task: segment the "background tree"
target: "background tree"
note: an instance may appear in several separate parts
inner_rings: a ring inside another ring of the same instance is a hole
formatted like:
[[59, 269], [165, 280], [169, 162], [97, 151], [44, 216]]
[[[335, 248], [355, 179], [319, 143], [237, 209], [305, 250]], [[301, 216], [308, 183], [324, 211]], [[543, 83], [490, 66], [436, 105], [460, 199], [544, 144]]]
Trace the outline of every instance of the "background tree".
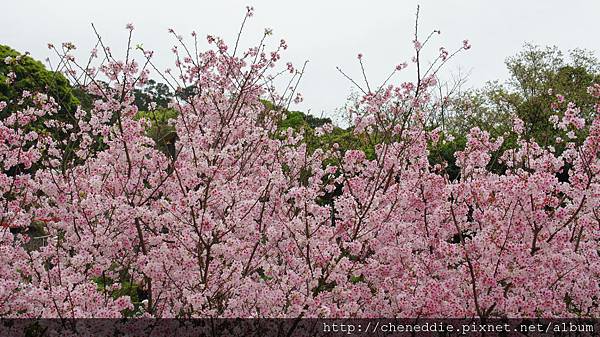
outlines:
[[156, 108], [163, 109], [167, 109], [171, 100], [174, 96], [167, 84], [157, 82], [153, 79], [149, 79], [142, 88], [136, 88], [134, 91], [135, 99], [134, 103], [138, 108], [139, 110], [148, 111], [151, 109], [150, 105], [153, 104]]
[[40, 62], [35, 60], [26, 53], [22, 54], [5, 45], [0, 45], [0, 101], [7, 102], [7, 109], [0, 113], [0, 117], [5, 117], [7, 113], [16, 102], [14, 101], [22, 98], [20, 94], [24, 91], [43, 93], [52, 98], [61, 106], [60, 113], [63, 114], [74, 113], [79, 103], [68, 80], [59, 72], [50, 71]]
[[466, 91], [453, 103], [449, 118], [448, 133], [464, 134], [475, 125], [497, 137], [512, 129], [511, 119], [516, 116], [524, 122], [524, 130], [523, 137], [534, 139], [542, 144], [551, 144], [558, 135], [549, 120], [555, 112], [551, 105], [557, 100], [557, 95], [561, 96], [560, 100], [575, 103], [582, 111], [586, 120], [590, 121], [592, 117], [594, 101], [587, 92], [587, 88], [600, 79], [600, 63], [592, 52], [580, 49], [570, 51], [567, 60], [556, 46], [543, 48], [536, 45], [526, 44], [520, 52], [505, 61], [510, 78], [503, 84], [497, 81], [489, 82], [481, 89]]
[[[555, 46], [543, 48], [532, 44], [525, 44], [522, 51], [506, 60], [509, 79], [505, 82], [493, 81], [486, 84], [483, 88], [463, 91], [458, 95], [454, 96], [447, 109], [443, 126], [445, 133], [452, 135], [452, 141], [442, 143], [432, 149], [432, 162], [448, 161], [451, 172], [457, 173], [453, 153], [466, 145], [466, 135], [471, 128], [477, 127], [495, 137], [504, 137], [505, 141], [490, 164], [490, 169], [500, 173], [507, 168], [497, 161], [499, 154], [508, 149], [516, 146], [513, 121], [516, 116], [523, 122], [522, 138], [534, 140], [543, 146], [553, 146], [558, 153], [563, 153], [565, 142], [560, 141], [568, 138], [567, 131], [555, 128], [549, 118], [557, 113], [558, 104], [572, 102], [581, 110], [583, 118], [589, 123], [595, 115], [595, 102], [586, 89], [600, 79], [600, 63], [592, 52], [580, 49], [575, 49], [569, 52], [567, 57]], [[586, 130], [575, 130], [584, 136]]]

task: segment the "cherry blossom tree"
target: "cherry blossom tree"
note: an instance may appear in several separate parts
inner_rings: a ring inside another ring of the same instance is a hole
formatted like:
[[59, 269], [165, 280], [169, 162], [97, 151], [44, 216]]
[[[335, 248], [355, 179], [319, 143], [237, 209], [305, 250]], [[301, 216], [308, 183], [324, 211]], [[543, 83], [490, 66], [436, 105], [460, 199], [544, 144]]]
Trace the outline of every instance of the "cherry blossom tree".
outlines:
[[[291, 102], [301, 99], [296, 89], [304, 71], [290, 64], [277, 68], [287, 42], [270, 43], [271, 30], [266, 30], [258, 46], [241, 51], [239, 36], [232, 48], [219, 37], [207, 36], [208, 50], [200, 50], [200, 38], [192, 32], [191, 43], [170, 29], [177, 43], [172, 50], [176, 61], [174, 70], [159, 71], [153, 61], [153, 52], [132, 44], [133, 25], [127, 25], [129, 42], [124, 59], [120, 61], [97, 33], [97, 45], [88, 61], [80, 63], [72, 56], [74, 45], [50, 46], [60, 60], [60, 70], [96, 98], [91, 109], [73, 111], [74, 123], [45, 118], [45, 126], [71, 135], [60, 140], [32, 126], [37, 119], [51, 117], [61, 107], [51, 97], [22, 91], [22, 99], [0, 124], [0, 316], [69, 318], [90, 317], [436, 317], [598, 317], [600, 286], [600, 159], [600, 85], [588, 90], [599, 101], [592, 124], [586, 125], [575, 105], [556, 101], [555, 127], [572, 131], [573, 139], [556, 139], [568, 148], [558, 156], [553, 149], [519, 137], [518, 146], [495, 156], [503, 142], [476, 127], [469, 132], [466, 150], [455, 153], [461, 176], [452, 181], [441, 165], [430, 165], [427, 146], [447, 139], [443, 132], [427, 127], [439, 68], [458, 52], [471, 48], [466, 40], [453, 53], [444, 48], [425, 66], [423, 53], [439, 30], [421, 40], [416, 26], [414, 42], [416, 81], [390, 85], [394, 74], [405, 71], [406, 63], [393, 67], [389, 79], [373, 88], [364, 72], [365, 55], [359, 54], [364, 85], [352, 80], [363, 93], [352, 109], [354, 133], [375, 150], [371, 156], [361, 149], [323, 148], [309, 151], [301, 133], [277, 128]], [[133, 91], [148, 81], [153, 72], [179, 94], [169, 105], [178, 115], [170, 121], [178, 136], [172, 152], [160, 151], [146, 132], [149, 120], [136, 118]], [[486, 169], [494, 157], [508, 167], [502, 175]], [[522, 122], [515, 117], [512, 132], [518, 136], [522, 131]], [[31, 233], [33, 226], [43, 230], [43, 243]], [[569, 181], [561, 183], [556, 174], [568, 169]], [[273, 83], [285, 79], [286, 87], [278, 93]], [[275, 103], [273, 110], [264, 107], [261, 97]], [[332, 130], [327, 126], [319, 129], [319, 136]], [[248, 7], [243, 26], [254, 11]]]

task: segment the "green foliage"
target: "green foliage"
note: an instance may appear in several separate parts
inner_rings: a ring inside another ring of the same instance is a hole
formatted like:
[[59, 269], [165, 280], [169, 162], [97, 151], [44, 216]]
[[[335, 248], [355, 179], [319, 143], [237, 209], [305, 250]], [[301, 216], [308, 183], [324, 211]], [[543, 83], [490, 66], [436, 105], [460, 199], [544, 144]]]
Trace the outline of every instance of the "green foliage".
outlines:
[[362, 275], [357, 276], [353, 275], [350, 276], [350, 282], [353, 284], [355, 284], [366, 281], [365, 280], [364, 275], [360, 274]]
[[178, 112], [172, 109], [158, 109], [153, 111], [145, 111], [141, 110], [136, 114], [135, 119], [138, 120], [144, 118], [150, 121], [158, 123], [167, 123], [171, 119], [177, 118]]
[[82, 109], [86, 111], [90, 111], [93, 107], [94, 100], [98, 98], [91, 95], [87, 92], [85, 88], [78, 86], [73, 86], [72, 91], [73, 91], [73, 95], [79, 100], [79, 103]]
[[[331, 122], [330, 118], [319, 118], [297, 111], [293, 111], [287, 113], [285, 118], [279, 123], [279, 132], [284, 133], [288, 128], [292, 128], [297, 132], [304, 132], [304, 141], [307, 145], [308, 151], [311, 152], [319, 148], [328, 149], [332, 148], [334, 144], [338, 144], [343, 154], [345, 151], [354, 149], [359, 150], [363, 150], [369, 159], [373, 159], [375, 155], [374, 146], [369, 146], [364, 136], [356, 135], [352, 127], [345, 129], [335, 126], [331, 132], [320, 136], [315, 135], [315, 129]], [[325, 163], [334, 164], [331, 160]]]
[[143, 110], [145, 111], [150, 110], [150, 103], [156, 103], [157, 108], [162, 109], [168, 108], [168, 104], [173, 96], [167, 84], [157, 82], [151, 79], [150, 79], [142, 89], [134, 89], [134, 103], [138, 108], [139, 110]]
[[174, 109], [160, 109], [153, 111], [139, 111], [134, 118], [138, 119], [145, 118], [150, 124], [146, 130], [148, 136], [153, 139], [158, 149], [164, 153], [171, 156], [175, 156], [175, 143], [177, 139], [176, 131], [174, 126], [169, 124], [169, 120], [176, 118], [178, 114]]
[[[54, 98], [61, 108], [61, 114], [73, 113], [80, 102], [75, 96], [68, 80], [60, 73], [47, 70], [41, 62], [35, 60], [29, 56], [21, 54], [5, 45], [0, 45], [0, 101], [7, 101], [8, 107], [4, 112], [0, 112], [0, 118], [4, 118], [16, 100], [21, 99], [21, 93], [26, 90], [32, 93], [39, 92]], [[10, 72], [15, 73], [16, 77], [14, 82], [10, 84], [6, 83]]]
[[[131, 277], [125, 270], [119, 274], [119, 280], [116, 281], [108, 277], [104, 274], [101, 276], [93, 278], [93, 282], [96, 284], [98, 292], [99, 292], [110, 298], [115, 299], [124, 296], [129, 296], [134, 306], [133, 310], [125, 309], [127, 310], [122, 311], [124, 317], [133, 317], [135, 312], [138, 312], [141, 305], [141, 301], [144, 297], [142, 289], [138, 284], [131, 282]], [[113, 289], [113, 284], [118, 284], [119, 288]]]
[[308, 125], [313, 128], [320, 127], [324, 125], [332, 122], [330, 118], [321, 118], [313, 116], [309, 114], [305, 114], [305, 120]]
[[523, 120], [525, 129], [523, 137], [527, 139], [534, 139], [542, 145], [552, 145], [556, 137], [565, 138], [564, 132], [554, 129], [548, 118], [557, 112], [552, 110], [551, 104], [556, 101], [556, 94], [564, 95], [566, 102], [572, 102], [581, 108], [583, 117], [590, 120], [595, 102], [587, 93], [587, 87], [600, 80], [600, 62], [588, 51], [577, 49], [570, 52], [567, 62], [557, 47], [542, 48], [528, 43], [520, 53], [507, 59], [506, 64], [510, 77], [506, 83], [490, 82], [483, 88], [466, 92], [454, 105], [455, 115], [450, 118], [448, 130], [454, 134], [466, 134], [470, 128], [476, 126], [491, 133], [492, 137], [505, 136], [512, 131], [512, 115]]
[[311, 128], [308, 124], [305, 119], [306, 115], [301, 112], [296, 111], [292, 112], [287, 112], [285, 119], [283, 119], [279, 126], [280, 129], [285, 130], [291, 127], [296, 131], [311, 129]]
[[442, 164], [446, 164], [445, 170], [450, 180], [455, 180], [460, 177], [460, 169], [456, 164], [455, 152], [464, 150], [466, 143], [466, 135], [460, 135], [451, 141], [446, 140], [443, 136], [438, 143], [430, 144], [429, 155], [428, 159], [431, 165]]

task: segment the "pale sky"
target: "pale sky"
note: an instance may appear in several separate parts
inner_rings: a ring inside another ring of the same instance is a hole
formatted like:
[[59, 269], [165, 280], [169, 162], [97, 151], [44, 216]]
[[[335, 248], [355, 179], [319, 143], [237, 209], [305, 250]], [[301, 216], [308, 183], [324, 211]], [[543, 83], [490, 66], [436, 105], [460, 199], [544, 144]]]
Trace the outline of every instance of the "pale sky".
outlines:
[[[475, 0], [366, 1], [344, 0], [305, 0], [301, 1], [261, 0], [184, 1], [180, 0], [113, 0], [95, 1], [73, 0], [2, 0], [2, 18], [0, 22], [0, 44], [6, 44], [22, 52], [29, 51], [33, 57], [42, 60], [51, 55], [46, 46], [49, 41], [57, 45], [66, 41], [75, 43], [82, 55], [93, 47], [94, 36], [90, 24], [94, 23], [113, 51], [124, 51], [127, 37], [125, 25], [130, 22], [135, 26], [135, 43], [143, 43], [144, 47], [155, 51], [157, 63], [164, 68], [172, 66], [173, 58], [170, 49], [175, 42], [166, 30], [171, 27], [187, 38], [193, 29], [202, 37], [208, 34], [218, 35], [233, 44], [247, 5], [255, 7], [255, 15], [248, 23], [242, 39], [244, 46], [255, 45], [266, 27], [274, 29], [273, 44], [284, 38], [290, 46], [282, 58], [282, 67], [288, 60], [299, 66], [307, 59], [309, 63], [299, 89], [305, 101], [294, 108], [318, 115], [330, 116], [345, 103], [352, 86], [334, 67], [339, 66], [358, 81], [361, 77], [356, 55], [362, 52], [370, 82], [378, 83], [386, 77], [396, 64], [406, 61], [410, 64], [416, 4], [421, 4], [421, 34], [425, 35], [433, 29], [439, 29], [443, 33], [428, 47], [433, 57], [441, 45], [450, 50], [461, 45], [465, 38], [473, 45], [470, 50], [461, 54], [445, 68], [442, 78], [458, 72], [470, 73], [467, 87], [477, 87], [489, 80], [507, 78], [504, 60], [519, 51], [526, 41], [541, 45], [556, 45], [564, 51], [579, 47], [600, 53], [597, 24], [600, 13], [600, 0], [552, 0], [536, 1], [514, 0], [493, 1]], [[410, 67], [395, 79], [399, 82], [415, 79], [414, 68]]]

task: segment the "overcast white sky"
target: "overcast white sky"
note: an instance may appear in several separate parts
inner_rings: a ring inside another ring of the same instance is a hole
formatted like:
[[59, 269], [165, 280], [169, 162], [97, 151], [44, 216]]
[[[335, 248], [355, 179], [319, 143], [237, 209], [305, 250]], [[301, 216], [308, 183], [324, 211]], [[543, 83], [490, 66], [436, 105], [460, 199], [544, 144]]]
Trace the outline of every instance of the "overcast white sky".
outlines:
[[[127, 36], [124, 26], [131, 21], [135, 26], [135, 41], [156, 52], [158, 63], [164, 67], [172, 65], [170, 47], [175, 43], [166, 31], [170, 27], [187, 36], [194, 29], [202, 37], [208, 34], [219, 35], [233, 44], [247, 5], [255, 6], [255, 14], [244, 33], [245, 46], [254, 45], [266, 26], [274, 29], [273, 43], [284, 37], [290, 47], [283, 57], [283, 65], [289, 60], [299, 66], [305, 59], [310, 61], [300, 89], [306, 99], [297, 109], [328, 116], [343, 105], [353, 86], [336, 71], [336, 65], [360, 80], [360, 72], [356, 57], [359, 52], [364, 54], [367, 71], [372, 82], [380, 82], [395, 65], [411, 59], [415, 6], [420, 3], [422, 35], [436, 28], [443, 33], [430, 47], [433, 56], [440, 45], [451, 49], [461, 45], [463, 39], [469, 39], [473, 48], [460, 55], [445, 70], [446, 77], [459, 70], [470, 73], [468, 85], [476, 87], [488, 80], [507, 78], [503, 60], [519, 51], [525, 41], [543, 45], [556, 45], [565, 51], [577, 47], [589, 49], [597, 53], [600, 49], [597, 22], [600, 12], [600, 0], [552, 0], [536, 1], [514, 0], [493, 1], [475, 0], [366, 1], [346, 0], [304, 0], [300, 1], [258, 0], [185, 1], [181, 0], [113, 0], [95, 1], [73, 0], [3, 0], [0, 27], [0, 44], [6, 44], [20, 51], [28, 51], [36, 58], [42, 60], [51, 55], [45, 44], [72, 41], [85, 53], [92, 48], [93, 34], [90, 23], [94, 23], [113, 50], [124, 50]], [[409, 69], [398, 81], [414, 79], [413, 68]]]

